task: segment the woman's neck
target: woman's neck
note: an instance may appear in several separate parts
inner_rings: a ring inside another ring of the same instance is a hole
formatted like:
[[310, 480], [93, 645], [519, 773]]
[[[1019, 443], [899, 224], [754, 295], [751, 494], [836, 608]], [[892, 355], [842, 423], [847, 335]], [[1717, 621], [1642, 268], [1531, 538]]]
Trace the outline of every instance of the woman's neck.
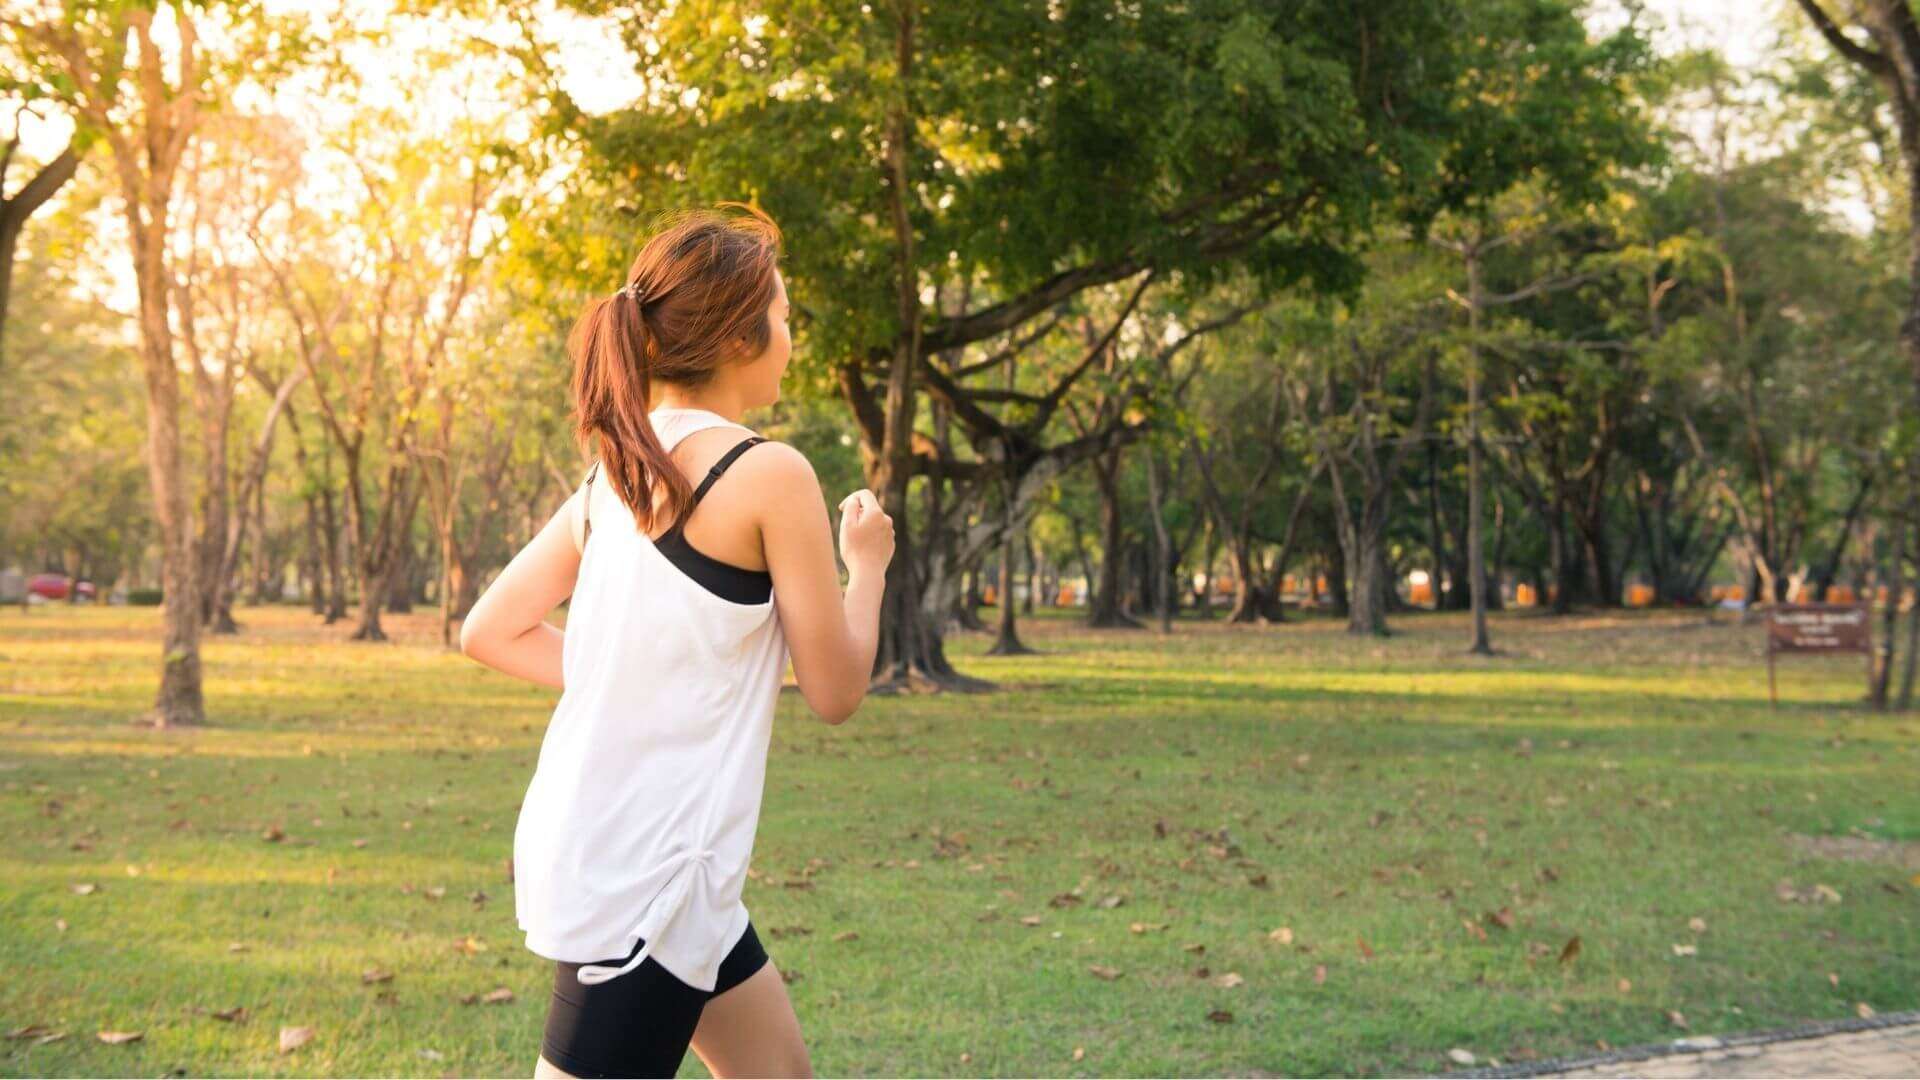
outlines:
[[714, 413], [738, 425], [746, 410], [739, 400], [719, 388], [703, 388], [698, 391], [687, 391], [667, 384], [655, 383], [651, 409], [692, 409]]

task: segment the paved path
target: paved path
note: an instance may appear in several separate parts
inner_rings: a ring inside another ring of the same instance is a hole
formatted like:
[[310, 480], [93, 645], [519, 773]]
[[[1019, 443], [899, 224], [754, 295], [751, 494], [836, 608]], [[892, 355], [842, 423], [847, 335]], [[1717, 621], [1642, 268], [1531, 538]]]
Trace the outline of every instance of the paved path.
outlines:
[[1571, 1060], [1454, 1075], [1569, 1077], [1729, 1078], [1788, 1078], [1821, 1077], [1899, 1078], [1920, 1077], [1920, 1010], [1871, 1018], [1740, 1035], [1686, 1039], [1667, 1044], [1618, 1051], [1591, 1059]]

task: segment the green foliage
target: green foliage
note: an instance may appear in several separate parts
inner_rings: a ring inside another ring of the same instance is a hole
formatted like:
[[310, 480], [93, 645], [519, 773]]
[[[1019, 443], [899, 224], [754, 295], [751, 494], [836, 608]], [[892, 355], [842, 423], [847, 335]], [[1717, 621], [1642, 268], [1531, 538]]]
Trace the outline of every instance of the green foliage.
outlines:
[[[1385, 200], [1420, 218], [1502, 189], [1536, 168], [1572, 191], [1586, 191], [1601, 162], [1628, 158], [1637, 130], [1619, 99], [1643, 47], [1630, 32], [1590, 45], [1573, 8], [1553, 0], [1464, 5], [1432, 0], [1274, 5], [1218, 0], [1181, 5], [1084, 3], [927, 5], [911, 26], [912, 71], [901, 81], [896, 9], [842, 0], [781, 0], [744, 20], [730, 4], [684, 3], [622, 24], [651, 96], [634, 108], [596, 119], [569, 110], [593, 144], [603, 174], [584, 196], [616, 204], [642, 222], [652, 211], [692, 201], [747, 196], [761, 201], [790, 232], [789, 285], [805, 317], [812, 379], [826, 388], [824, 368], [881, 347], [895, 334], [895, 242], [885, 186], [886, 118], [902, 108], [914, 118], [908, 162], [918, 279], [983, 279], [996, 298], [1014, 296], [1069, 266], [1139, 262], [1181, 271], [1181, 289], [1206, 290], [1237, 264], [1270, 290], [1295, 282], [1349, 288], [1358, 278], [1351, 250]], [[1511, 66], [1516, 72], [1496, 90], [1490, 82]]]
[[12, 315], [7, 324], [6, 392], [0, 394], [0, 567], [16, 561], [31, 570], [58, 569], [89, 576], [104, 588], [137, 562], [153, 534], [144, 460], [144, 389], [129, 343], [129, 326], [104, 304], [92, 272], [90, 240], [97, 228], [98, 178], [82, 175], [58, 210], [29, 224], [13, 283]]

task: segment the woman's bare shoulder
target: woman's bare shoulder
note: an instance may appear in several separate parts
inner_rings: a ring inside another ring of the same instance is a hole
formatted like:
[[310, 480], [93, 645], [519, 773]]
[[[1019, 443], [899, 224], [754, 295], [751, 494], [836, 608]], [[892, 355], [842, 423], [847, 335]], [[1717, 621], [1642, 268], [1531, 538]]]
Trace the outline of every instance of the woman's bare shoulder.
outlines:
[[734, 469], [743, 472], [747, 485], [753, 488], [763, 505], [778, 505], [798, 497], [820, 497], [820, 484], [812, 464], [801, 451], [790, 444], [774, 440], [757, 444], [735, 464]]

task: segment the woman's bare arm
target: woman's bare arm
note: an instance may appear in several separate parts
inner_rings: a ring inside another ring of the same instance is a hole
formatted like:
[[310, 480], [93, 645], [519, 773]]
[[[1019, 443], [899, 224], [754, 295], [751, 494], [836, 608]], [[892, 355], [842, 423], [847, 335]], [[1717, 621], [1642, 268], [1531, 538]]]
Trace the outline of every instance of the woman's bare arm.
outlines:
[[545, 618], [574, 591], [580, 560], [578, 508], [582, 495], [576, 491], [527, 545], [520, 550], [476, 602], [461, 626], [460, 645], [464, 654], [506, 674], [563, 689], [562, 656], [563, 631]]
[[832, 725], [843, 722], [858, 708], [868, 689], [877, 648], [886, 566], [892, 555], [892, 524], [869, 493], [857, 493], [843, 503], [842, 548], [848, 562], [849, 580], [843, 595], [834, 556], [834, 538], [821, 485], [803, 454], [784, 444], [774, 443], [762, 450], [753, 470], [765, 556], [773, 582], [774, 600], [801, 694], [815, 713]]

